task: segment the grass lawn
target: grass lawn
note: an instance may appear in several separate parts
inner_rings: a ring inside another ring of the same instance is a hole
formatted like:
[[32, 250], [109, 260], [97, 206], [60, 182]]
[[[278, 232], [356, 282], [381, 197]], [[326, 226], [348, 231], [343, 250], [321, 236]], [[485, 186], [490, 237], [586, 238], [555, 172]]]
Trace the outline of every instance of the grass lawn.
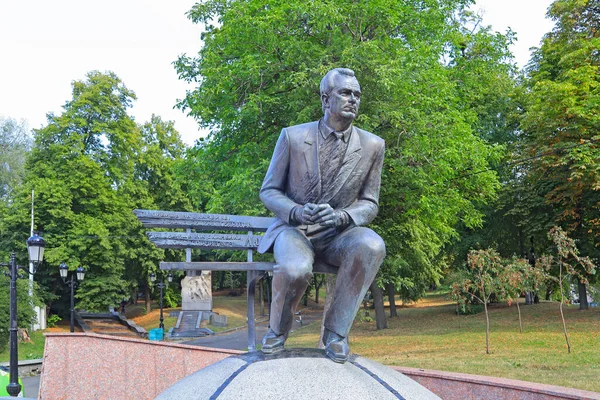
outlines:
[[[216, 332], [246, 325], [247, 306], [246, 296], [213, 296], [213, 311], [217, 313], [228, 317], [228, 327], [216, 327], [208, 325], [208, 321], [203, 321], [201, 326], [207, 327]], [[158, 328], [159, 322], [160, 310], [153, 305], [152, 311], [143, 315], [144, 308], [141, 301], [136, 305], [131, 305], [127, 306], [126, 313], [127, 317], [131, 319], [137, 324], [147, 330]], [[181, 308], [166, 309], [166, 307], [163, 311], [165, 333], [178, 322], [176, 317], [169, 317], [169, 311], [180, 311]], [[258, 304], [255, 309], [256, 317], [260, 319], [260, 313]]]
[[[137, 312], [136, 307], [142, 309], [144, 308], [140, 305], [136, 305], [134, 306], [128, 306], [128, 309], [126, 313], [127, 318], [133, 320], [138, 325], [142, 327], [148, 331], [155, 328], [158, 328], [160, 323], [160, 308], [154, 308], [148, 313], [144, 314]], [[169, 315], [170, 311], [180, 311], [180, 308], [163, 308], [164, 328], [164, 332], [168, 332], [170, 328], [175, 326], [177, 322], [177, 317], [170, 317]], [[134, 317], [131, 315], [138, 315]]]
[[[37, 331], [35, 332], [30, 332], [30, 336], [31, 342], [22, 342], [18, 343], [18, 360], [26, 360], [43, 358], [45, 341], [45, 338], [42, 331]], [[9, 348], [8, 343], [4, 351], [0, 353], [0, 362], [9, 362]]]
[[[568, 354], [562, 330], [558, 304], [547, 302], [532, 306], [521, 305], [523, 321], [523, 333], [519, 333], [518, 318], [516, 306], [503, 304], [492, 305], [490, 311], [490, 354], [485, 354], [485, 318], [483, 313], [467, 316], [456, 316], [455, 305], [443, 294], [438, 293], [429, 296], [416, 304], [399, 308], [399, 318], [388, 319], [388, 329], [377, 331], [374, 323], [355, 322], [350, 335], [350, 342], [352, 351], [385, 364], [510, 378], [570, 387], [600, 392], [600, 308], [591, 308], [587, 311], [579, 311], [576, 306], [565, 307], [565, 315], [572, 351]], [[292, 347], [315, 347], [318, 340], [320, 329], [319, 321], [293, 333], [286, 344]]]
[[[232, 297], [233, 296], [217, 296], [213, 297], [213, 311], [221, 315], [226, 315], [228, 319], [228, 327], [217, 327], [206, 325], [207, 327], [216, 332], [218, 332], [246, 325], [247, 321], [247, 304], [246, 295], [245, 295]], [[258, 305], [255, 306], [255, 318], [258, 319], [263, 318], [260, 314], [260, 310]], [[268, 315], [268, 309], [266, 305], [264, 311]]]

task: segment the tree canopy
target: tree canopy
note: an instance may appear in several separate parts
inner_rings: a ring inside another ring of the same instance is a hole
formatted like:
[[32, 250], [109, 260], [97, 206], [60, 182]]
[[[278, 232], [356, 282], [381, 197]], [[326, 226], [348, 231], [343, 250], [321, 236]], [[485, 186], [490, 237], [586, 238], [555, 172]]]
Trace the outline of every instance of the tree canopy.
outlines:
[[197, 143], [186, 163], [185, 170], [196, 182], [211, 176], [210, 182], [195, 187], [196, 207], [206, 211], [263, 214], [266, 210], [259, 203], [257, 194], [277, 137], [283, 127], [320, 118], [319, 81], [329, 69], [342, 66], [354, 69], [364, 96], [356, 125], [386, 139], [386, 153], [379, 213], [375, 228], [385, 238], [388, 253], [382, 275], [385, 280], [396, 279], [400, 270], [405, 278], [396, 282], [399, 287], [410, 288], [419, 285], [415, 298], [429, 282], [439, 279], [440, 253], [442, 246], [457, 235], [457, 223], [476, 228], [482, 221], [481, 207], [494, 197], [499, 185], [496, 173], [488, 168], [502, 156], [503, 148], [496, 140], [508, 99], [507, 93], [514, 85], [508, 45], [513, 36], [493, 33], [487, 28], [476, 27], [477, 20], [466, 8], [470, 2], [459, 0], [420, 1], [312, 2], [210, 0], [195, 5], [189, 13], [190, 20], [204, 26], [203, 46], [196, 57], [182, 56], [174, 63], [181, 78], [197, 85], [178, 105], [197, 119], [200, 125], [210, 129], [210, 137]]
[[35, 131], [35, 143], [27, 161], [27, 174], [6, 218], [7, 230], [3, 239], [4, 244], [24, 242], [27, 234], [23, 228], [28, 226], [31, 188], [36, 191], [36, 228], [42, 232], [47, 242], [45, 261], [35, 276], [48, 292], [61, 292], [63, 287], [58, 280], [58, 265], [64, 261], [72, 270], [83, 265], [87, 271], [85, 280], [81, 284], [76, 296], [80, 300], [79, 307], [89, 310], [104, 310], [121, 302], [123, 298], [129, 296], [130, 289], [144, 283], [150, 272], [158, 270], [158, 262], [164, 258], [164, 252], [151, 244], [132, 212], [136, 208], [186, 208], [187, 200], [174, 181], [173, 170], [176, 159], [183, 152], [183, 145], [172, 124], [155, 116], [146, 124], [139, 127], [127, 111], [136, 97], [115, 74], [95, 71], [88, 73], [85, 80], [73, 82], [73, 98], [66, 102], [60, 115], [48, 115], [48, 125]]

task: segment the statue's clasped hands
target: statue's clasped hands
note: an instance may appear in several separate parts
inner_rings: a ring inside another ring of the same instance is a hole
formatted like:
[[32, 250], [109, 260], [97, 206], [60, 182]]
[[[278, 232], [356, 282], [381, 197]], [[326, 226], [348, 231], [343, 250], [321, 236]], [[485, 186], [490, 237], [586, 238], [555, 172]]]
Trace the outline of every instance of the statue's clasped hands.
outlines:
[[340, 226], [344, 222], [343, 217], [343, 212], [334, 209], [328, 204], [320, 204], [308, 203], [304, 205], [298, 218], [300, 223], [304, 225], [320, 224], [322, 226], [330, 226], [335, 227]]

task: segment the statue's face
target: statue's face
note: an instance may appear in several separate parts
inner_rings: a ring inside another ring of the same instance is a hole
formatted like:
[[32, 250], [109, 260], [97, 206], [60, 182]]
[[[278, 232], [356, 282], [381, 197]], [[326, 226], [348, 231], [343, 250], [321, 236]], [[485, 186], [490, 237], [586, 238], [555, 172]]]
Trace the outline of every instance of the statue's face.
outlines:
[[334, 79], [335, 85], [333, 89], [328, 96], [324, 96], [324, 100], [326, 103], [326, 112], [328, 111], [332, 116], [347, 119], [355, 119], [358, 113], [360, 102], [361, 93], [360, 86], [356, 78], [340, 74], [337, 74]]

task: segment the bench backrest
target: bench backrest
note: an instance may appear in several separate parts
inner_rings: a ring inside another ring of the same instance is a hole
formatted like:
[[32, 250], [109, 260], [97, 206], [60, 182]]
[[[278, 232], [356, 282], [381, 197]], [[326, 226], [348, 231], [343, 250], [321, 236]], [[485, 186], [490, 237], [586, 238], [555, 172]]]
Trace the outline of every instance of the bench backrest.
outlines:
[[[209, 249], [254, 250], [258, 247], [262, 236], [255, 236], [253, 232], [264, 232], [274, 222], [274, 218], [217, 214], [207, 214], [187, 212], [179, 212], [144, 210], [133, 210], [135, 214], [145, 228], [157, 228], [186, 229], [186, 232], [147, 232], [149, 238], [158, 248], [169, 248], [182, 249], [186, 248]], [[203, 231], [222, 231], [247, 232], [246, 234], [222, 233], [199, 233], [191, 232], [192, 229]]]

